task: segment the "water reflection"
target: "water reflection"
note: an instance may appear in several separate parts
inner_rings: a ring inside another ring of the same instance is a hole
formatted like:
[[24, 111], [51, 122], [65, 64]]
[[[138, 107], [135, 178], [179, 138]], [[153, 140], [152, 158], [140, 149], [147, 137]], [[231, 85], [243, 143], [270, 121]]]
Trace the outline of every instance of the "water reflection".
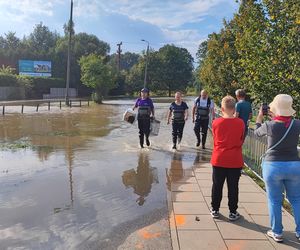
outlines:
[[134, 191], [134, 193], [138, 195], [139, 196], [136, 200], [136, 201], [139, 206], [143, 206], [146, 200], [145, 198], [148, 196], [151, 191], [152, 185], [154, 183], [158, 183], [158, 181], [157, 168], [153, 167], [150, 166], [149, 157], [147, 153], [143, 152], [142, 151], [139, 155], [138, 160], [138, 165], [136, 171], [135, 169], [125, 170], [123, 173], [122, 177], [122, 181], [126, 188], [132, 187]]
[[[70, 109], [59, 112], [35, 113], [23, 115], [13, 114], [0, 118], [0, 159], [5, 164], [0, 164], [0, 241], [1, 249], [68, 249], [117, 249], [119, 244], [123, 242], [131, 232], [155, 222], [165, 216], [167, 219], [165, 183], [157, 180], [165, 180], [165, 163], [169, 164], [171, 152], [152, 149], [141, 151], [136, 147], [136, 127], [120, 122], [125, 108], [121, 106], [101, 105], [83, 109]], [[160, 136], [153, 138], [153, 145], [160, 149], [164, 148], [170, 138], [168, 130], [161, 130]], [[162, 119], [168, 106], [162, 104], [156, 111], [158, 119]], [[102, 248], [102, 241], [111, 246]], [[84, 248], [80, 245], [91, 244], [91, 247]], [[124, 172], [122, 180], [119, 175]]]
[[209, 162], [211, 157], [212, 151], [212, 150], [207, 149], [204, 151], [197, 151], [196, 156], [194, 160], [194, 164], [192, 165], [196, 166], [200, 164], [202, 162]]
[[170, 191], [171, 189], [171, 183], [181, 180], [183, 178], [184, 174], [182, 159], [182, 154], [178, 152], [175, 152], [172, 156], [170, 169], [167, 172], [167, 186]]
[[[2, 145], [0, 149], [8, 150], [29, 149], [33, 150], [41, 161], [47, 161], [52, 153], [58, 150], [64, 150], [66, 154], [66, 159], [70, 158], [69, 154], [73, 154], [74, 150], [90, 139], [96, 137], [101, 137], [106, 135], [111, 131], [110, 122], [110, 117], [114, 116], [115, 108], [109, 106], [104, 108], [99, 106], [86, 109], [77, 109], [75, 108], [67, 112], [63, 112], [43, 113], [26, 115], [16, 114], [3, 117], [0, 121], [0, 142]], [[100, 113], [102, 117], [98, 117]]]

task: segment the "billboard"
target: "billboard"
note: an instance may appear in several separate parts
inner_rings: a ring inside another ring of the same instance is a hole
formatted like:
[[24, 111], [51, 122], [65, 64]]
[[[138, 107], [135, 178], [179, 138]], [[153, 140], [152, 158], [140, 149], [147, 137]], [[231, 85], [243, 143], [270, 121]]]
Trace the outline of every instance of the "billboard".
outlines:
[[51, 77], [51, 61], [41, 61], [23, 60], [19, 60], [19, 75], [35, 76], [42, 77]]

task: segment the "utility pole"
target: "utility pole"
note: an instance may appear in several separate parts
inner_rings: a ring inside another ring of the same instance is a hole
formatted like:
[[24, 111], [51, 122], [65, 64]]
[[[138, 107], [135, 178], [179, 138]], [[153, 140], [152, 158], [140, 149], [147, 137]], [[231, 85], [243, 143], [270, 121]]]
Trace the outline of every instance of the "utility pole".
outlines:
[[149, 58], [149, 42], [143, 39], [140, 41], [143, 41], [147, 43], [146, 59], [145, 68], [144, 83], [144, 88], [146, 87], [147, 77], [148, 60]]
[[117, 52], [118, 54], [117, 60], [118, 70], [120, 73], [120, 67], [121, 59], [121, 55], [122, 49], [121, 51], [122, 40], [121, 42], [117, 44], [118, 48]]
[[70, 67], [71, 51], [72, 41], [73, 23], [73, 0], [71, 0], [70, 14], [69, 27], [69, 32], [68, 49], [67, 66], [67, 76], [66, 83], [65, 98], [65, 102], [68, 107], [69, 105], [69, 95], [70, 77]]

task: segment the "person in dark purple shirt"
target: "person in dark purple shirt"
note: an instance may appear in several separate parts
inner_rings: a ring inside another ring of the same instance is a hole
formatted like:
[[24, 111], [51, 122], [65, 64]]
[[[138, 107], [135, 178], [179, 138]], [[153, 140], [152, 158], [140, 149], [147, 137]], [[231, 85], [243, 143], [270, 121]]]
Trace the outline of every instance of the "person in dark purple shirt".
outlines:
[[149, 96], [149, 91], [147, 88], [143, 88], [140, 94], [140, 98], [137, 99], [133, 109], [134, 111], [137, 107], [138, 109], [138, 123], [139, 133], [140, 145], [142, 149], [144, 146], [144, 139], [146, 136], [146, 146], [150, 146], [149, 136], [150, 132], [150, 117], [152, 116], [153, 120], [154, 118], [154, 106], [152, 101], [150, 97]]

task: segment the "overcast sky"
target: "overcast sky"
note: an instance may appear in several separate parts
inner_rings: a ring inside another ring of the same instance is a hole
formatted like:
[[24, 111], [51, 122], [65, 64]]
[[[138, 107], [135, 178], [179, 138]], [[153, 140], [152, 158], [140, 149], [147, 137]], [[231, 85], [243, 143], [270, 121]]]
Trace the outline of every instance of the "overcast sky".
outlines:
[[[143, 39], [148, 40], [152, 48], [157, 49], [167, 43], [172, 43], [178, 46], [187, 48], [194, 57], [201, 40], [205, 40], [210, 33], [219, 31], [222, 25], [222, 18], [230, 19], [237, 10], [238, 4], [233, 0], [74, 0], [74, 12], [75, 32], [85, 32], [95, 34], [101, 39], [109, 43], [111, 47], [111, 53], [116, 52], [116, 44], [123, 40], [123, 51], [141, 52], [147, 45], [139, 40]], [[70, 0], [16, 0], [12, 1], [4, 0], [0, 0], [0, 36], [8, 31], [12, 31], [16, 32], [18, 37], [23, 37], [23, 35], [27, 35], [32, 31], [35, 24], [42, 22], [51, 29], [63, 34], [63, 24], [67, 22], [69, 17]]]

